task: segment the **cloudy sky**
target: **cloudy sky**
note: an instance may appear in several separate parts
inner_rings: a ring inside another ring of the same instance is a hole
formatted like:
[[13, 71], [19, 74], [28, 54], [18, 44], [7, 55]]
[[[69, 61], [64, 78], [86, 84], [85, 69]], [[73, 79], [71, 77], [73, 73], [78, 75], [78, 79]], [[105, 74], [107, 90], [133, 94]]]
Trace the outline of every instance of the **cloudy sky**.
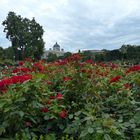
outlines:
[[0, 46], [6, 47], [10, 46], [10, 42], [5, 38], [5, 33], [2, 32], [4, 28], [1, 24], [6, 17], [9, 11], [14, 11], [18, 15], [32, 19], [33, 16], [40, 25], [42, 25], [45, 32], [43, 37], [45, 42], [45, 46], [46, 50], [53, 46], [53, 44], [57, 41], [62, 48], [67, 51], [73, 51], [95, 49], [113, 49], [120, 48], [122, 44], [136, 44], [134, 45], [140, 44], [140, 0], [0, 0]]

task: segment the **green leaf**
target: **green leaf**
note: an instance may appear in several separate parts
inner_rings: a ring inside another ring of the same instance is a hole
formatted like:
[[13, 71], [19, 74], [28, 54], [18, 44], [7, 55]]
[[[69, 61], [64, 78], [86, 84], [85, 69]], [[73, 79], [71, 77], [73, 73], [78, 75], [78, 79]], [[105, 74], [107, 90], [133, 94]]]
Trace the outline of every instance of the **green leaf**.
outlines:
[[5, 134], [5, 128], [1, 126], [0, 127], [0, 137], [4, 132]]
[[19, 117], [23, 117], [24, 116], [24, 112], [22, 111], [18, 111], [17, 113], [21, 116]]
[[135, 123], [140, 124], [140, 112], [137, 112], [134, 117], [134, 119]]
[[83, 137], [85, 137], [88, 133], [88, 131], [87, 130], [83, 130], [80, 134], [80, 138]]
[[94, 131], [95, 130], [91, 127], [88, 128], [88, 133], [92, 134]]
[[69, 117], [69, 119], [72, 119], [73, 118], [73, 114], [70, 114]]
[[50, 118], [50, 116], [49, 115], [45, 115], [44, 118], [44, 120], [49, 120]]
[[23, 102], [27, 100], [23, 97], [20, 98], [16, 101], [19, 102]]
[[81, 111], [79, 111], [74, 114], [77, 116], [79, 116], [81, 113]]
[[5, 107], [4, 112], [8, 112], [10, 109], [11, 108], [6, 108]]
[[61, 129], [64, 129], [64, 125], [59, 125], [60, 130]]
[[104, 137], [105, 140], [112, 140], [110, 136], [107, 134], [105, 134]]
[[0, 108], [4, 108], [2, 107], [7, 103], [5, 102], [1, 102], [0, 104]]
[[34, 123], [36, 124], [37, 123], [35, 119], [33, 119], [35, 118], [31, 116], [27, 117]]

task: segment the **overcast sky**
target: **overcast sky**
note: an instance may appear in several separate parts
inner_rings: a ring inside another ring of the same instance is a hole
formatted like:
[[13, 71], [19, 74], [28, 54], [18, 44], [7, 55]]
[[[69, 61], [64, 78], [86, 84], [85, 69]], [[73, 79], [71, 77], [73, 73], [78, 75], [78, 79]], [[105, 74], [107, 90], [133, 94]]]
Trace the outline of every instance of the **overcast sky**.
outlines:
[[32, 19], [34, 16], [36, 20], [40, 25], [42, 25], [45, 32], [43, 37], [45, 42], [45, 46], [46, 50], [53, 46], [57, 40], [59, 45], [67, 51], [74, 51], [90, 49], [113, 49], [120, 48], [122, 44], [133, 44], [135, 45], [140, 44], [140, 0], [0, 0], [0, 46], [5, 47], [10, 46], [10, 42], [5, 38], [5, 33], [2, 32], [4, 28], [1, 24], [3, 20], [5, 20], [7, 15], [9, 11], [14, 11], [18, 15]]

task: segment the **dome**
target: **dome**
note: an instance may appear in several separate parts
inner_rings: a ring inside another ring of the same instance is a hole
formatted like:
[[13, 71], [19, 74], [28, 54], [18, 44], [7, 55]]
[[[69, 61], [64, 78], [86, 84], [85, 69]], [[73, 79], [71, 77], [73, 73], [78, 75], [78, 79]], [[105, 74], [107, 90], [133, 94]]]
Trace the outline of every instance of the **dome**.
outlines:
[[57, 41], [53, 47], [53, 50], [56, 51], [60, 51], [60, 45], [57, 44]]

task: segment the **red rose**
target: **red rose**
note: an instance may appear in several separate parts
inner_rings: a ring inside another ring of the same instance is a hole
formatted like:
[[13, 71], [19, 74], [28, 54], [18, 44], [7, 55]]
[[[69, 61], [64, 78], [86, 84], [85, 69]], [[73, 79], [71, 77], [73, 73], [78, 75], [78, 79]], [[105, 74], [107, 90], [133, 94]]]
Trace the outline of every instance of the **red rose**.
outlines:
[[86, 73], [86, 70], [85, 69], [81, 69], [82, 74], [83, 73]]
[[66, 117], [66, 113], [65, 110], [63, 110], [59, 113], [59, 117], [63, 119]]
[[110, 79], [110, 83], [117, 82], [120, 78], [120, 76], [116, 76]]
[[6, 91], [6, 89], [4, 88], [0, 90], [2, 91], [0, 92], [5, 93]]
[[123, 85], [126, 89], [127, 89], [131, 86], [127, 83]]
[[49, 81], [47, 81], [47, 84], [49, 85], [53, 84]]
[[20, 60], [18, 64], [20, 65], [18, 66], [20, 66], [24, 65], [23, 64], [22, 60], [21, 62]]
[[62, 80], [63, 82], [71, 80], [71, 78], [65, 77], [64, 76]]
[[56, 95], [56, 99], [62, 99], [62, 95], [63, 94], [59, 93]]
[[51, 100], [50, 99], [47, 101], [47, 105], [50, 105], [51, 104]]
[[50, 96], [50, 99], [54, 99], [56, 97], [54, 96]]
[[48, 109], [45, 107], [44, 107], [39, 111], [46, 113], [48, 112]]

